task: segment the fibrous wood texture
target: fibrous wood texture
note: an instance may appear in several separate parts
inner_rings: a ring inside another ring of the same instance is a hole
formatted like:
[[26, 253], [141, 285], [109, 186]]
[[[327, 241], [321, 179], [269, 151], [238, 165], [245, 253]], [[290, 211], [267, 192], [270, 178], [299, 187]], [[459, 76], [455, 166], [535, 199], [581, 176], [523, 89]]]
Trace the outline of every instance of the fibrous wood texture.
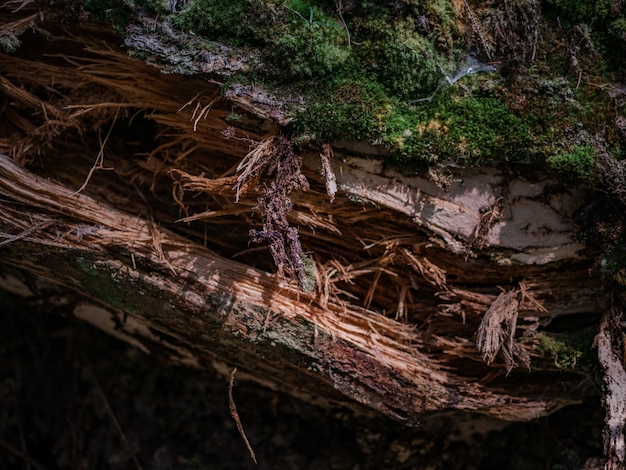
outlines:
[[[373, 409], [413, 425], [426, 413], [455, 409], [475, 411], [510, 420], [531, 420], [594, 393], [594, 386], [584, 369], [565, 369], [538, 347], [542, 335], [553, 335], [561, 317], [574, 318], [572, 330], [594, 324], [608, 304], [600, 281], [588, 273], [593, 257], [576, 239], [573, 215], [585, 205], [585, 195], [559, 186], [530, 171], [445, 167], [425, 178], [409, 177], [388, 169], [361, 149], [295, 147], [281, 128], [284, 115], [256, 112], [253, 93], [245, 102], [221, 96], [219, 84], [206, 78], [169, 75], [128, 56], [112, 36], [97, 29], [63, 29], [58, 22], [24, 10], [33, 30], [21, 35], [22, 46], [15, 55], [0, 54], [0, 241], [3, 287], [26, 293], [14, 268], [69, 286], [92, 300], [73, 306], [75, 315], [101, 325], [114, 319], [119, 331], [147, 349], [159, 343], [187, 362], [208, 368], [215, 359], [236, 366], [247, 375], [292, 391]], [[43, 30], [55, 40], [43, 41]]]

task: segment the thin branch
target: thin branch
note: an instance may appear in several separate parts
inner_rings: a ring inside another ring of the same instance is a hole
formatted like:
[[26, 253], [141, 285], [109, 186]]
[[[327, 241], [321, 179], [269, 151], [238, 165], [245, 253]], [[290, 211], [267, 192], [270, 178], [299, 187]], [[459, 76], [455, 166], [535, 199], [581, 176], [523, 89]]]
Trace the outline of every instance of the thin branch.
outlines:
[[110, 127], [104, 140], [100, 142], [100, 148], [96, 160], [94, 164], [91, 168], [82, 186], [72, 194], [72, 196], [77, 195], [85, 189], [89, 182], [94, 172], [98, 169], [105, 169], [103, 165], [104, 161], [104, 149], [106, 145], [117, 120], [119, 113], [119, 109], [118, 107], [116, 114]]
[[7, 236], [8, 238], [0, 242], [0, 247], [24, 238], [37, 231], [48, 227], [54, 223], [50, 220], [48, 221], [42, 222], [34, 225], [16, 235], [10, 236], [11, 235], [0, 234], [0, 236]]
[[234, 367], [231, 373], [229, 388], [228, 390], [229, 406], [231, 414], [239, 432], [244, 441], [254, 463], [258, 464], [255, 454], [247, 438], [240, 419], [233, 397], [233, 388], [235, 375], [238, 368]]

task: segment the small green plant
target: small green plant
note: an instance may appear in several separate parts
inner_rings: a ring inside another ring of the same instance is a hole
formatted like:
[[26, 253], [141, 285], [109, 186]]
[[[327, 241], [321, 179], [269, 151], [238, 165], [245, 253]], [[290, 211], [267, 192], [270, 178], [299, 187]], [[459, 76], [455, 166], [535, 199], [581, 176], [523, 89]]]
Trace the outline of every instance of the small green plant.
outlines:
[[596, 157], [594, 149], [590, 146], [587, 145], [583, 146], [577, 146], [568, 152], [560, 153], [550, 157], [547, 160], [548, 167], [560, 176], [573, 181], [582, 182], [591, 182], [595, 174], [595, 167]]

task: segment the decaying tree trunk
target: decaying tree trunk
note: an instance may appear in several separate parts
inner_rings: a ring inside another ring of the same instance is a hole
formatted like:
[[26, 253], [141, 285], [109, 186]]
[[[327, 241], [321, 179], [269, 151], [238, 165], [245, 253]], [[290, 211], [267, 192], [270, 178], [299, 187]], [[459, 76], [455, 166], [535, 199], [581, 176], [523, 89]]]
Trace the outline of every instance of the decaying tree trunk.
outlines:
[[[287, 118], [280, 103], [248, 87], [222, 97], [219, 83], [204, 78], [165, 74], [124, 52], [114, 37], [95, 27], [65, 29], [53, 14], [23, 9], [17, 14], [4, 13], [2, 22], [23, 30], [21, 47], [15, 54], [0, 54], [0, 281], [2, 287], [25, 296], [37, 293], [32, 275], [68, 286], [84, 298], [65, 304], [75, 315], [145, 348], [169, 348], [174, 357], [202, 368], [225, 362], [254, 378], [303, 396], [315, 396], [370, 409], [413, 425], [427, 413], [454, 409], [478, 412], [508, 420], [531, 420], [597, 392], [582, 358], [595, 355], [591, 348], [600, 316], [610, 307], [601, 281], [589, 272], [596, 255], [577, 241], [573, 216], [586, 205], [586, 194], [560, 186], [533, 172], [449, 167], [427, 178], [409, 177], [386, 167], [374, 148], [352, 144], [296, 148], [281, 128]], [[606, 340], [601, 334], [598, 345], [605, 352]], [[219, 77], [224, 68], [207, 70]]]

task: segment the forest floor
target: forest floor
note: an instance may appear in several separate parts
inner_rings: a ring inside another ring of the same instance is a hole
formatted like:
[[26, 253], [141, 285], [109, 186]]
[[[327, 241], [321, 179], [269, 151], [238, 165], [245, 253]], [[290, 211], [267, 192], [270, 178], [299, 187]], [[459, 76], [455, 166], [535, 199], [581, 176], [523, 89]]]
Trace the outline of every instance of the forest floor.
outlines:
[[0, 467], [31, 469], [203, 469], [423, 469], [543, 469], [558, 470], [588, 468], [602, 455], [603, 410], [597, 397], [577, 406], [569, 406], [547, 417], [528, 423], [507, 423], [470, 415], [452, 414], [427, 417], [418, 429], [372, 415], [366, 416], [339, 406], [318, 407], [256, 384], [235, 378], [233, 393], [239, 416], [259, 464], [254, 465], [229, 410], [228, 376], [169, 364], [103, 333], [44, 301], [26, 300], [0, 290], [0, 404]]

